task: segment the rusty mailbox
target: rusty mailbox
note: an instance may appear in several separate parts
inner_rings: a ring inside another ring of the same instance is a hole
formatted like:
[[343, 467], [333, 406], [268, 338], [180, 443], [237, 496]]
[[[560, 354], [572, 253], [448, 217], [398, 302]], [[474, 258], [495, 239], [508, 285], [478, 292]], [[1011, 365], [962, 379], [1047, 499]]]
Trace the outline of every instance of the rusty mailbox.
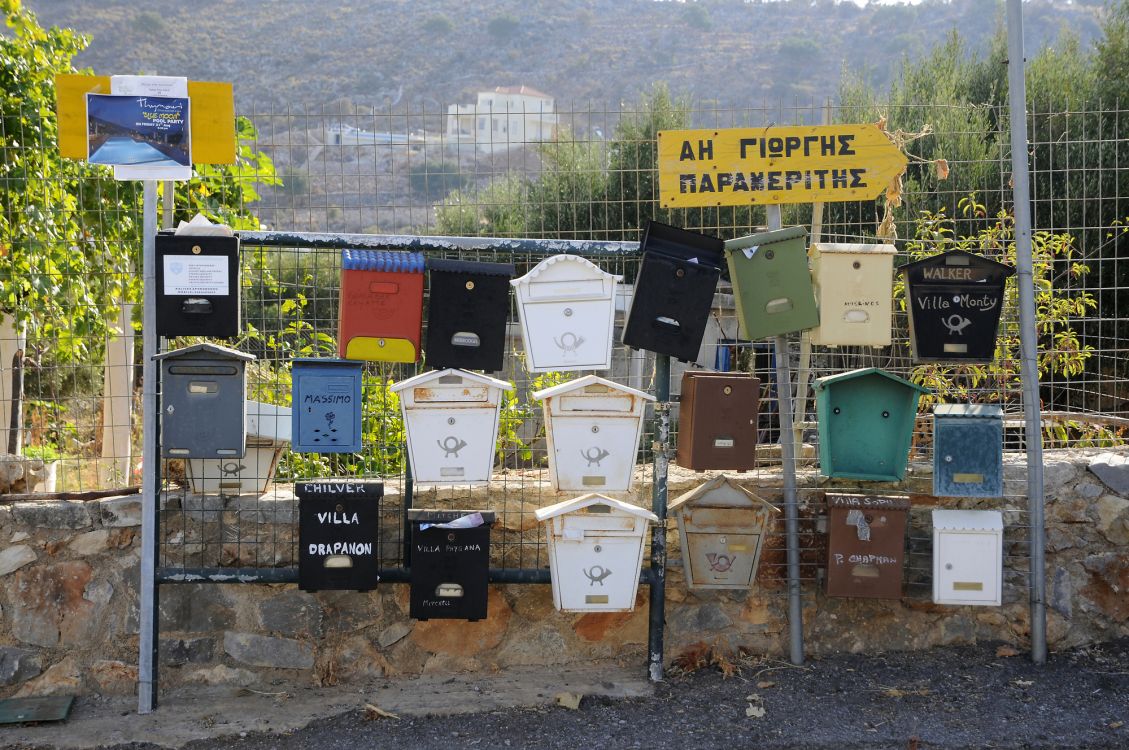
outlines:
[[668, 506], [669, 514], [677, 519], [686, 581], [689, 589], [748, 589], [753, 585], [765, 536], [778, 509], [722, 474], [679, 497]]
[[907, 515], [910, 505], [908, 498], [895, 496], [828, 494], [826, 498], [829, 512], [828, 553], [826, 593], [831, 596], [899, 599], [902, 593]]
[[677, 445], [677, 462], [680, 466], [698, 471], [717, 469], [744, 471], [754, 468], [757, 439], [760, 380], [747, 373], [725, 372], [686, 371], [682, 377]]

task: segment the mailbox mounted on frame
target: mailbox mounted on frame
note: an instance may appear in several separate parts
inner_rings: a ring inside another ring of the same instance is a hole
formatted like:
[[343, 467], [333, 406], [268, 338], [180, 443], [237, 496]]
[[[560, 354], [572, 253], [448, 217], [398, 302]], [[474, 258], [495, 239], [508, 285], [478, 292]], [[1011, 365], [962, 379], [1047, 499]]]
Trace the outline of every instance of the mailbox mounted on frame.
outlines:
[[859, 346], [888, 347], [892, 340], [892, 299], [894, 246], [889, 244], [858, 244], [814, 243], [810, 251], [815, 288], [819, 312], [819, 324], [811, 333], [811, 344], [827, 346]]
[[159, 363], [161, 374], [161, 440], [162, 456], [172, 458], [242, 458], [246, 452], [246, 363], [255, 360], [255, 356], [224, 347], [204, 343], [156, 355], [152, 358]]
[[829, 514], [828, 555], [826, 594], [832, 596], [899, 599], [902, 593], [907, 515], [910, 505], [908, 498], [894, 496], [829, 494], [826, 497]]
[[156, 314], [156, 328], [158, 336], [205, 336], [217, 338], [231, 338], [240, 333], [240, 280], [239, 238], [233, 237], [197, 235], [178, 235], [169, 231], [158, 233], [155, 240]]
[[292, 361], [292, 448], [293, 452], [332, 453], [356, 453], [362, 451], [362, 392], [363, 362], [324, 358], [300, 358]]
[[395, 251], [342, 250], [338, 335], [339, 357], [355, 360], [414, 363], [419, 357], [422, 326], [422, 310], [425, 260], [423, 254]]
[[933, 448], [934, 456], [933, 494], [937, 496], [960, 497], [999, 497], [1003, 495], [1003, 412], [1001, 406], [984, 404], [937, 404], [934, 409]]
[[506, 338], [506, 323], [510, 308], [509, 283], [515, 272], [514, 264], [493, 263], [429, 258], [429, 303], [425, 353], [427, 364], [437, 369], [456, 368], [471, 370], [497, 371], [503, 369]]
[[334, 590], [352, 590], [367, 591], [376, 587], [379, 580], [379, 532], [380, 502], [383, 495], [383, 483], [327, 480], [296, 483], [296, 494], [299, 500], [299, 589], [305, 591]]
[[733, 287], [739, 322], [745, 337], [755, 340], [814, 328], [820, 323], [806, 251], [807, 231], [802, 227], [796, 226], [733, 239], [725, 242], [725, 254]]

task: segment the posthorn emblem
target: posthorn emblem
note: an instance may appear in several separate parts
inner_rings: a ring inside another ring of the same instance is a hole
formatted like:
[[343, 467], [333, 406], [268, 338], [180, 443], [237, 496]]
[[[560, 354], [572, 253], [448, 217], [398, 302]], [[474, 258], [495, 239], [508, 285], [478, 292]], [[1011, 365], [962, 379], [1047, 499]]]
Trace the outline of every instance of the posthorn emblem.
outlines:
[[598, 446], [593, 446], [586, 451], [580, 451], [581, 456], [586, 459], [588, 468], [594, 466], [599, 467], [602, 460], [611, 454]]
[[553, 340], [557, 347], [561, 349], [564, 354], [569, 355], [574, 355], [579, 347], [585, 342], [584, 338], [571, 332], [564, 332], [559, 338], [555, 337]]
[[590, 582], [590, 586], [594, 586], [598, 583], [602, 586], [604, 585], [603, 581], [613, 573], [611, 571], [598, 564], [582, 571]]
[[707, 556], [711, 571], [720, 572], [725, 572], [729, 571], [737, 556], [731, 556], [726, 554], [708, 553]]
[[442, 441], [437, 440], [437, 444], [444, 452], [444, 459], [453, 456], [457, 458], [460, 450], [468, 444], [454, 435], [447, 437]]
[[947, 328], [950, 335], [963, 335], [963, 329], [970, 325], [972, 321], [958, 314], [954, 314], [947, 318], [942, 318], [941, 322]]

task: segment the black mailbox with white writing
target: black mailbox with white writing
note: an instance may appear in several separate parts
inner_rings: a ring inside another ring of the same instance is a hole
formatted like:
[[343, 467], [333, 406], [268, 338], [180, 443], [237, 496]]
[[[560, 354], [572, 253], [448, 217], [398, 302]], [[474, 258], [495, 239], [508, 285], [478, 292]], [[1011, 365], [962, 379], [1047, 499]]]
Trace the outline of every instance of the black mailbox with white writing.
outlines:
[[510, 280], [516, 271], [513, 264], [477, 262], [458, 260], [432, 259], [427, 262], [430, 273], [428, 319], [425, 352], [427, 364], [435, 369], [452, 368], [472, 370], [497, 371], [503, 369], [506, 338], [506, 325], [510, 307]]
[[379, 509], [384, 487], [381, 482], [363, 482], [325, 480], [299, 483], [295, 487], [299, 502], [299, 589], [306, 591], [333, 590], [351, 590], [366, 591], [376, 588], [379, 578]]
[[411, 525], [411, 538], [407, 563], [410, 567], [410, 617], [420, 620], [437, 619], [460, 619], [474, 621], [487, 618], [490, 529], [495, 517], [492, 511], [443, 510], [408, 510], [408, 519]]
[[155, 239], [156, 329], [158, 336], [203, 336], [226, 339], [240, 334], [239, 239], [235, 237], [179, 235], [161, 231]]
[[724, 243], [721, 239], [650, 221], [645, 228], [641, 244], [642, 258], [623, 334], [623, 343], [631, 347], [669, 355], [684, 361], [697, 361], [724, 259]]
[[900, 266], [898, 271], [904, 275], [913, 355], [916, 362], [991, 362], [995, 357], [996, 337], [1002, 309], [1005, 303], [1005, 289], [1007, 278], [1016, 272], [1014, 268], [977, 254], [959, 250], [953, 250]]

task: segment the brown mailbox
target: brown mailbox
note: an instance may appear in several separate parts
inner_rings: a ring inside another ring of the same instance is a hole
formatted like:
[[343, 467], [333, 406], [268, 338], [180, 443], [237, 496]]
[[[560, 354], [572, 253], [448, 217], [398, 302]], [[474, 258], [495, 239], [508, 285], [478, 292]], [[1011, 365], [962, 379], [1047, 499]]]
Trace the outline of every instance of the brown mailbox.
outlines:
[[682, 378], [677, 446], [677, 462], [680, 466], [698, 471], [716, 469], [743, 471], [754, 468], [757, 438], [760, 380], [746, 373], [687, 371]]
[[830, 596], [840, 596], [901, 599], [905, 548], [906, 517], [910, 504], [907, 498], [894, 496], [860, 495], [828, 495], [826, 496], [829, 512], [828, 564], [826, 593]]

